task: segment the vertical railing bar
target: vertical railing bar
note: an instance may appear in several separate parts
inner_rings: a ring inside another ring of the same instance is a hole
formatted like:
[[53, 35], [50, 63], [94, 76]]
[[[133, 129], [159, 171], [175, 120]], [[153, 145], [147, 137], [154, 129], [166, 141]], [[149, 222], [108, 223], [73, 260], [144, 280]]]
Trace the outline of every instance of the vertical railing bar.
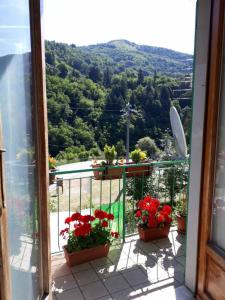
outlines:
[[158, 194], [157, 196], [160, 200], [160, 182], [161, 170], [162, 169], [158, 168], [157, 184], [158, 190]]
[[81, 208], [82, 196], [82, 178], [80, 178], [80, 212], [81, 214], [82, 206]]
[[100, 182], [100, 210], [102, 206], [102, 185], [103, 181], [101, 177]]
[[110, 176], [110, 197], [109, 201], [110, 199], [109, 208], [109, 213], [111, 213], [111, 208], [112, 194], [111, 196], [112, 190], [112, 179]]
[[[144, 184], [143, 186], [144, 178], [144, 173], [142, 173], [141, 176], [141, 200], [144, 196]], [[137, 198], [137, 200], [138, 200], [138, 199]]]
[[71, 202], [71, 179], [69, 179], [69, 217], [71, 213], [70, 210], [71, 204], [70, 206]]
[[[167, 189], [165, 185], [164, 186], [164, 192], [165, 202], [167, 202]], [[165, 177], [165, 171], [166, 169], [166, 171], [170, 169], [168, 168], [170, 167], [167, 167], [163, 169], [164, 173], [163, 177], [164, 175]], [[169, 176], [169, 173], [168, 173], [169, 171], [168, 172], [166, 173], [167, 175], [166, 176]], [[170, 189], [168, 192], [170, 198]], [[169, 190], [170, 188], [168, 183], [168, 185]], [[167, 178], [164, 179], [167, 180]]]
[[124, 168], [123, 171], [123, 242], [125, 242], [125, 211], [126, 207], [125, 203], [126, 197], [126, 173]]
[[[120, 232], [119, 228], [120, 230], [120, 198], [122, 197], [119, 196], [118, 202], [119, 200], [118, 207], [118, 219], [117, 224], [118, 228], [118, 232]], [[118, 183], [119, 187], [119, 195], [120, 195], [121, 183], [121, 178], [119, 178], [119, 185]]]
[[173, 173], [173, 177], [172, 175], [173, 180], [172, 191], [172, 200], [171, 198], [172, 202], [171, 205], [173, 210], [174, 206], [174, 202], [175, 194], [174, 195], [175, 189], [175, 167], [174, 166], [172, 167]]
[[92, 177], [90, 177], [90, 215], [92, 215]]
[[59, 227], [59, 217], [60, 219], [59, 213], [60, 215], [59, 208], [59, 187], [57, 184], [57, 206], [58, 212], [57, 216], [58, 214], [57, 219], [58, 234], [58, 248], [60, 252], [60, 245], [59, 236], [60, 238], [59, 232], [60, 234]]

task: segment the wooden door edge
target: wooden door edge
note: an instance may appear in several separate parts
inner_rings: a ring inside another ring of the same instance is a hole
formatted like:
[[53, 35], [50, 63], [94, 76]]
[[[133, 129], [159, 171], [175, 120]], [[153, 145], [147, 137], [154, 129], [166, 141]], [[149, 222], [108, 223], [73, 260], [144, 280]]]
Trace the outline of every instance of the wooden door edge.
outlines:
[[47, 112], [46, 89], [44, 47], [44, 40], [42, 34], [42, 10], [43, 0], [30, 0], [31, 37], [32, 41], [32, 64], [33, 72], [34, 92], [35, 114], [36, 143], [37, 155], [37, 171], [38, 191], [37, 189], [38, 198], [40, 225], [39, 232], [40, 232], [41, 262], [42, 286], [43, 294], [47, 295], [51, 293], [51, 273], [50, 240], [50, 225], [49, 218], [48, 195], [49, 180], [48, 159], [48, 137]]
[[[5, 189], [3, 160], [3, 156], [2, 158], [3, 153], [4, 152], [0, 151], [0, 300], [11, 300], [12, 296], [11, 293], [11, 278], [10, 274], [9, 251], [8, 230], [7, 211], [5, 203]], [[0, 147], [3, 148], [2, 125], [0, 119]]]
[[207, 86], [206, 117], [205, 119], [203, 149], [203, 161], [201, 191], [201, 195], [200, 208], [201, 212], [199, 222], [199, 234], [198, 257], [197, 291], [197, 295], [202, 299], [209, 299], [205, 291], [206, 269], [206, 258], [207, 244], [211, 234], [210, 229], [211, 223], [207, 220], [211, 220], [214, 174], [217, 130], [218, 109], [219, 101], [219, 92], [222, 46], [222, 36], [224, 20], [224, 0], [212, 0], [212, 6], [210, 30], [209, 59], [208, 67]]

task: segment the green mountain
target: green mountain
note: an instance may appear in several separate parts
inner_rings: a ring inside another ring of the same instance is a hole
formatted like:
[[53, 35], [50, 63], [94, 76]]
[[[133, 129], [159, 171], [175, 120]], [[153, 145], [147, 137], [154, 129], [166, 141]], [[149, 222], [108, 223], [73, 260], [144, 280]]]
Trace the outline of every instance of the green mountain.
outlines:
[[119, 143], [122, 149], [125, 142], [126, 132], [126, 121], [121, 112], [129, 101], [136, 113], [131, 116], [130, 136], [131, 150], [139, 139], [148, 136], [154, 139], [159, 148], [165, 136], [165, 131], [170, 127], [169, 114], [170, 104], [176, 105], [177, 109], [182, 112], [186, 133], [188, 133], [192, 92], [191, 91], [192, 56], [166, 49], [135, 44], [124, 40], [118, 40], [103, 44], [92, 45], [83, 47], [78, 47], [61, 43], [46, 41], [46, 67], [49, 131], [49, 147], [50, 153], [60, 159], [71, 160], [78, 159], [85, 159], [89, 156], [97, 156], [106, 143], [111, 145]]
[[192, 62], [193, 58], [192, 55], [185, 54], [173, 51], [168, 49], [162, 48], [143, 45], [139, 45], [130, 42], [126, 40], [116, 40], [107, 43], [78, 48], [86, 53], [104, 58], [111, 67], [116, 65], [119, 72], [131, 69], [138, 71], [140, 69], [144, 70], [145, 75], [153, 75], [154, 71], [157, 71], [157, 73], [170, 76], [175, 76], [190, 73], [192, 72]]
[[[135, 44], [125, 40], [117, 40], [106, 43], [80, 47], [76, 47], [75, 45], [69, 45], [52, 42], [46, 42], [46, 48], [54, 50], [56, 56], [61, 60], [66, 60], [67, 63], [85, 73], [86, 65], [90, 63], [98, 65], [102, 69], [111, 68], [114, 74], [126, 71], [134, 71], [138, 72], [139, 69], [142, 69], [145, 75], [153, 75], [155, 71], [159, 74], [175, 77], [192, 73], [193, 56], [189, 54], [186, 54], [163, 48]], [[67, 56], [69, 56], [69, 60], [67, 60]]]

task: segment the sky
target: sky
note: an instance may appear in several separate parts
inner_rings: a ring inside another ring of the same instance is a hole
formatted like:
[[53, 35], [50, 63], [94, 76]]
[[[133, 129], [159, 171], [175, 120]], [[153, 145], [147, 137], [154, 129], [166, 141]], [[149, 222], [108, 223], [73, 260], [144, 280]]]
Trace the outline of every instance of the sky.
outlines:
[[72, 44], [79, 46], [102, 43], [119, 39], [125, 39], [135, 43], [172, 49], [181, 52], [193, 54], [194, 48], [195, 14], [196, 0], [44, 0], [44, 33], [45, 39]]

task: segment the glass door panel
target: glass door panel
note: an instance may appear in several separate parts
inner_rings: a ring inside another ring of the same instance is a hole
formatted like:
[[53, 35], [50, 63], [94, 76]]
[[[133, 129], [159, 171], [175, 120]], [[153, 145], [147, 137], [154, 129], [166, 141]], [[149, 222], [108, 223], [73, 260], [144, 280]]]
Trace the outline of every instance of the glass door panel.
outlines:
[[1, 0], [0, 5], [0, 115], [3, 132], [3, 141], [6, 152], [4, 155], [4, 163], [6, 187], [6, 202], [8, 214], [9, 240], [12, 294], [12, 298], [16, 300], [33, 299], [38, 299], [40, 292], [39, 276], [40, 272], [39, 267], [39, 260], [40, 254], [38, 236], [38, 229], [39, 225], [38, 221], [35, 150], [35, 139], [33, 123], [32, 90], [31, 36], [29, 0]]
[[222, 70], [220, 93], [219, 115], [218, 122], [217, 150], [216, 159], [216, 173], [213, 202], [212, 217], [212, 241], [219, 247], [225, 251], [225, 48], [223, 44], [223, 54], [221, 66]]

